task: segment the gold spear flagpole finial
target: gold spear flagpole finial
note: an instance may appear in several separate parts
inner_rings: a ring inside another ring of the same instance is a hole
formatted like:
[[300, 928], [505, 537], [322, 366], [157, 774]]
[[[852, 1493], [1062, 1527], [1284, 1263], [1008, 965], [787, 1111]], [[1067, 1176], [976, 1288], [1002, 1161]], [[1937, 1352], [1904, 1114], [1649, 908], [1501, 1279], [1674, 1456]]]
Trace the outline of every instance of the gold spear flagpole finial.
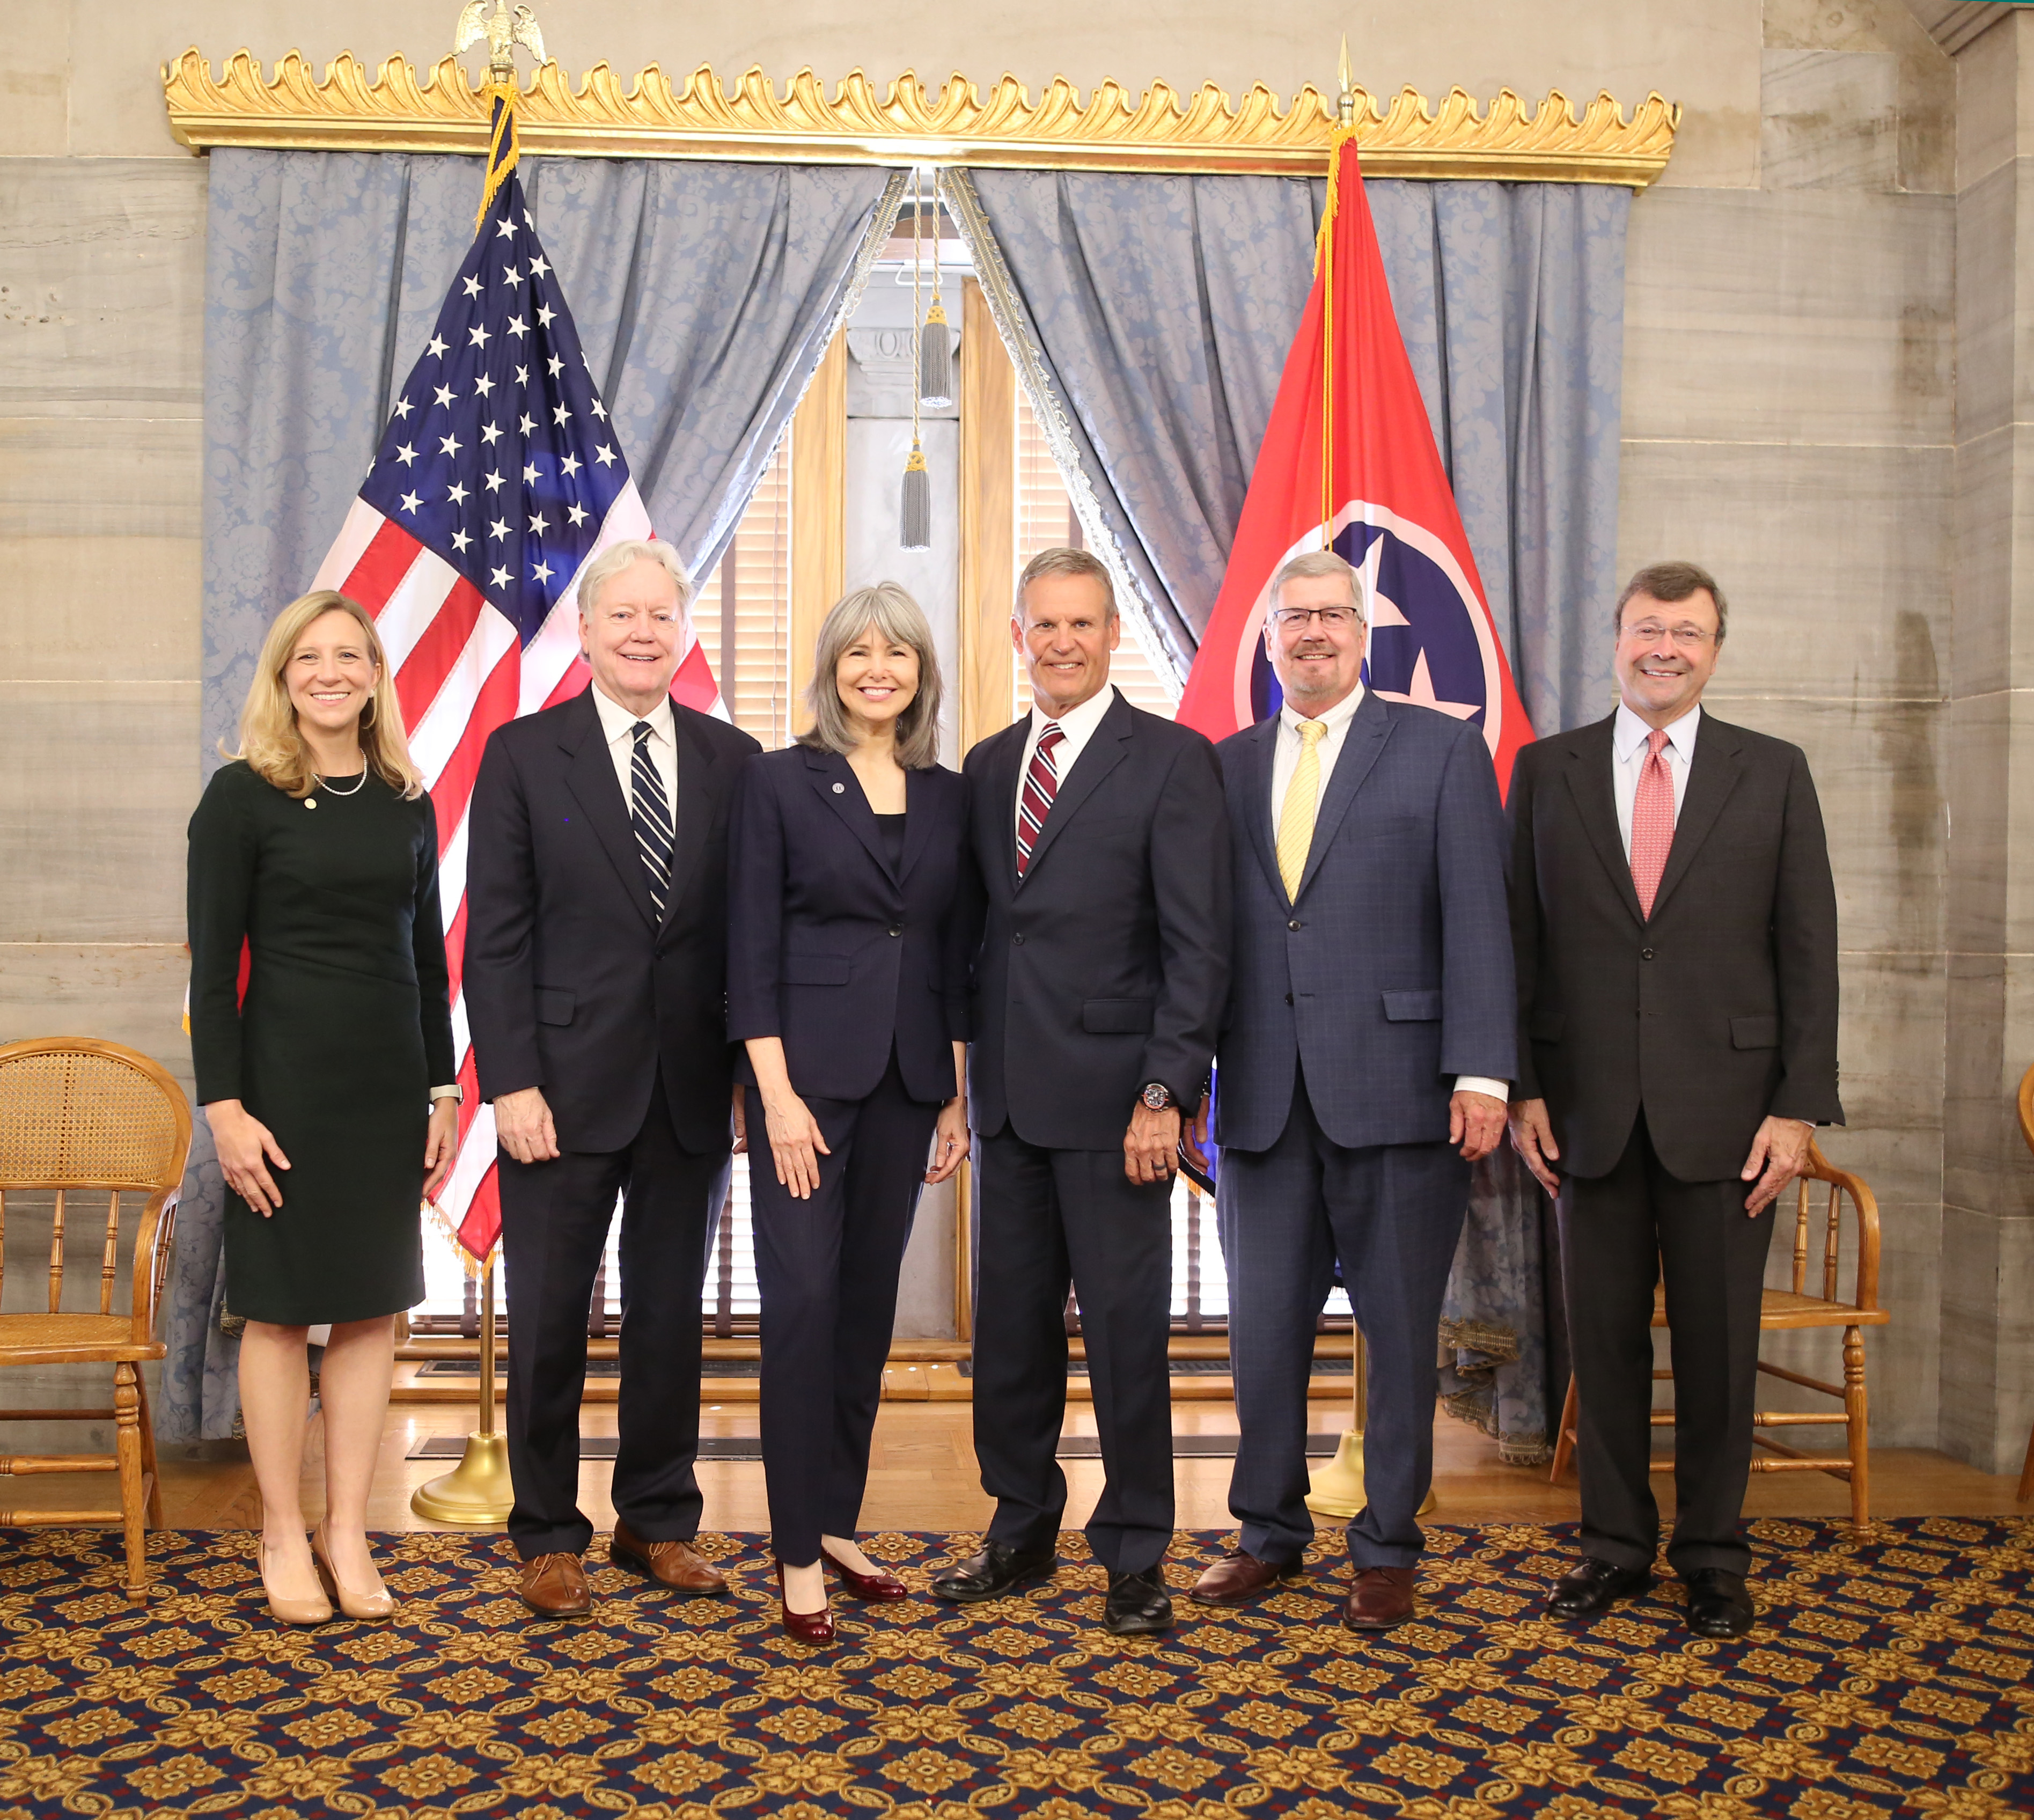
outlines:
[[1355, 107], [1353, 77], [1346, 33], [1342, 35], [1338, 70], [1338, 122], [1342, 128], [1347, 129], [1353, 126]]

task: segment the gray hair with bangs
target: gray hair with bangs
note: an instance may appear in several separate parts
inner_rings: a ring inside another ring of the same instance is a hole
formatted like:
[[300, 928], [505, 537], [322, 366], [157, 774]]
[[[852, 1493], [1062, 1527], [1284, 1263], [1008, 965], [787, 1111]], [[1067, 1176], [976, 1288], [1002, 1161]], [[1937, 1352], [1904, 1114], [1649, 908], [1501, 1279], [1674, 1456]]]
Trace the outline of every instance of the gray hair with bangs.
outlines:
[[815, 722], [810, 731], [800, 736], [801, 744], [845, 756], [859, 744], [836, 682], [840, 658], [868, 633], [914, 651], [919, 665], [917, 694], [897, 719], [895, 758], [906, 770], [930, 769], [938, 762], [941, 676], [930, 627], [921, 607], [901, 586], [888, 580], [850, 591], [831, 609], [819, 632], [806, 701]]

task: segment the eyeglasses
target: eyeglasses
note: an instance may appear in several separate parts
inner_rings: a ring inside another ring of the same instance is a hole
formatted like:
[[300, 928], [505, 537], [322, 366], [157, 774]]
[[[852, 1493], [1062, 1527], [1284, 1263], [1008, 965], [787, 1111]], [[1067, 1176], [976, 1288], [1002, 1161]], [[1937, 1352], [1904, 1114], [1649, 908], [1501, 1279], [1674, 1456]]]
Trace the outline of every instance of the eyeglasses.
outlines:
[[1343, 630], [1353, 623], [1360, 623], [1360, 616], [1353, 608], [1332, 606], [1318, 609], [1278, 609], [1269, 615], [1273, 624], [1282, 629], [1300, 629], [1316, 619], [1323, 631], [1332, 632]]
[[1664, 636], [1670, 636], [1677, 648], [1685, 651], [1696, 651], [1714, 641], [1720, 635], [1686, 623], [1670, 629], [1655, 620], [1624, 627], [1621, 636], [1636, 643], [1655, 644]]

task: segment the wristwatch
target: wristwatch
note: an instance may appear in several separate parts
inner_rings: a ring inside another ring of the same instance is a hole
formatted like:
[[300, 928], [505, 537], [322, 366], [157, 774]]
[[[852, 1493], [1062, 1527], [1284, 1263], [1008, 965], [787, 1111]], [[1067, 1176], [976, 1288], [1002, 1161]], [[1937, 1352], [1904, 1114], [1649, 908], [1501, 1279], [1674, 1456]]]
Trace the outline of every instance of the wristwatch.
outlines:
[[1141, 1099], [1144, 1106], [1154, 1111], [1160, 1111], [1176, 1107], [1176, 1102], [1170, 1090], [1161, 1083], [1152, 1082], [1146, 1084], [1141, 1090]]
[[451, 1099], [456, 1103], [463, 1103], [463, 1089], [456, 1084], [436, 1086], [430, 1090], [430, 1099], [433, 1105], [441, 1099]]

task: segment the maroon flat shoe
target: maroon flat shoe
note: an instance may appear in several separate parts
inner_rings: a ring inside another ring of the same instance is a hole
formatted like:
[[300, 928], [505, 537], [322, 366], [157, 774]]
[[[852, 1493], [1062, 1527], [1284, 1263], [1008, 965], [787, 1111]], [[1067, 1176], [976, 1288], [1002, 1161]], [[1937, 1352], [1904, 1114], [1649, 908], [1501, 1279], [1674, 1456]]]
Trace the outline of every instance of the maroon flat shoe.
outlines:
[[784, 1567], [780, 1560], [776, 1564], [779, 1589], [781, 1617], [786, 1633], [797, 1640], [813, 1646], [830, 1645], [835, 1638], [830, 1606], [814, 1613], [799, 1613], [792, 1612], [784, 1597]]
[[892, 1575], [882, 1572], [866, 1575], [855, 1571], [822, 1549], [821, 1560], [839, 1577], [847, 1591], [854, 1597], [867, 1601], [891, 1602], [908, 1599], [911, 1595], [909, 1587]]

